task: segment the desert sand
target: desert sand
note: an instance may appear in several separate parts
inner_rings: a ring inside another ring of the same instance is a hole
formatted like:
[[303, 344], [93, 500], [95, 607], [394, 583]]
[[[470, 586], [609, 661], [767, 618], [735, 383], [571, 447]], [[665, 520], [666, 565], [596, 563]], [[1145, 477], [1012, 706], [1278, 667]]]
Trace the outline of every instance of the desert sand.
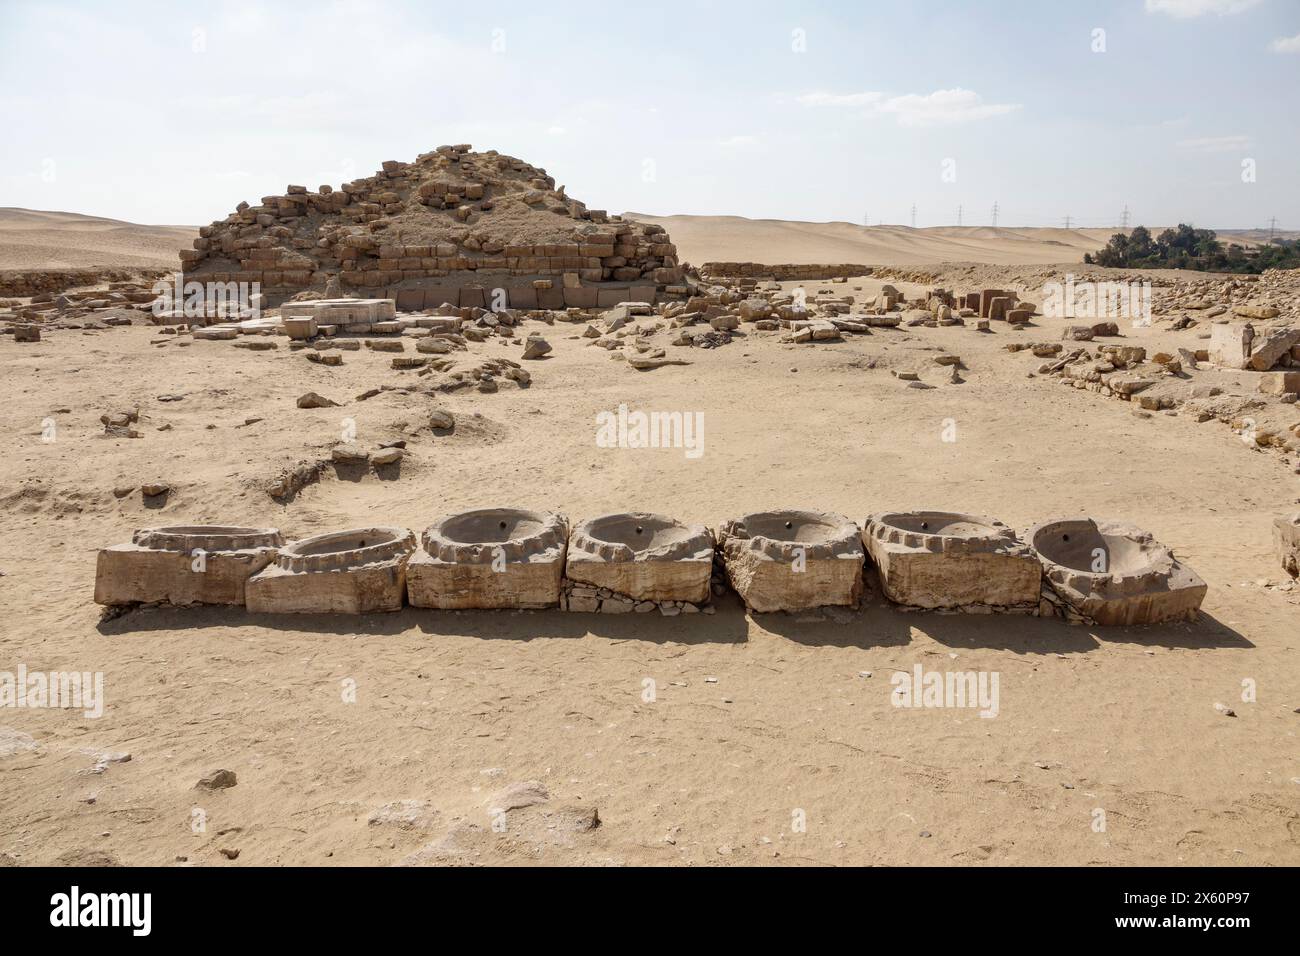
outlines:
[[[1115, 233], [1122, 231], [1118, 227], [1081, 229], [1032, 227], [950, 226], [915, 228], [899, 225], [862, 226], [846, 222], [808, 222], [754, 219], [735, 216], [653, 215], [629, 211], [627, 218], [663, 226], [675, 242], [683, 259], [698, 266], [711, 261], [750, 261], [768, 263], [849, 263], [899, 265], [966, 262], [982, 264], [1013, 265], [1081, 263], [1083, 254], [1101, 249]], [[1225, 230], [1220, 233], [1221, 239], [1251, 248], [1268, 237], [1257, 230]], [[1150, 227], [1154, 235], [1165, 227]], [[1284, 233], [1283, 238], [1295, 238], [1295, 233]]]
[[30, 210], [0, 206], [0, 269], [47, 269], [141, 267], [176, 268], [179, 264], [177, 250], [190, 242], [196, 233], [195, 227], [143, 225], [73, 213]]
[[[102, 719], [66, 710], [0, 710], [0, 859], [13, 863], [244, 864], [1123, 864], [1295, 865], [1300, 862], [1300, 779], [1295, 762], [1300, 704], [1300, 592], [1278, 567], [1268, 534], [1272, 516], [1297, 511], [1297, 479], [1278, 454], [1250, 447], [1218, 422], [1147, 414], [1035, 373], [1041, 360], [1002, 349], [1010, 341], [1059, 340], [1061, 320], [1037, 319], [1037, 328], [980, 335], [969, 327], [889, 329], [813, 347], [754, 332], [714, 350], [685, 349], [690, 364], [637, 372], [581, 339], [582, 325], [534, 325], [554, 346], [526, 389], [429, 395], [383, 353], [351, 352], [337, 369], [311, 364], [284, 348], [256, 353], [137, 326], [49, 332], [35, 345], [0, 340], [9, 453], [0, 464], [0, 669], [103, 671], [106, 703]], [[729, 594], [711, 616], [419, 611], [363, 616], [254, 616], [236, 608], [140, 609], [104, 622], [91, 599], [97, 551], [146, 525], [199, 523], [277, 526], [289, 538], [358, 525], [393, 524], [420, 530], [445, 512], [498, 504], [563, 511], [573, 519], [633, 508], [711, 524], [760, 507], [811, 507], [861, 518], [880, 509], [935, 507], [995, 516], [1020, 530], [1049, 517], [1082, 513], [1130, 519], [1172, 547], [1210, 586], [1197, 622], [1144, 628], [1096, 628], [1037, 618], [900, 612], [872, 591], [861, 611], [749, 616]], [[687, 260], [1074, 263], [1099, 236], [881, 230], [673, 217], [662, 219]], [[281, 504], [265, 488], [294, 462], [327, 458], [347, 418], [366, 444], [409, 438], [398, 478], [324, 476]], [[1000, 673], [1000, 714], [983, 720], [972, 710], [895, 708], [890, 675], [922, 668]], [[705, 413], [706, 451], [597, 448], [596, 415], [618, 407]], [[104, 437], [99, 415], [138, 404], [142, 439]], [[1127, 329], [1125, 342], [1157, 350], [1185, 343], [1189, 333]], [[965, 385], [945, 385], [931, 361], [938, 350], [963, 356]], [[519, 357], [519, 348], [498, 338], [470, 345], [470, 358]], [[525, 796], [500, 833], [490, 813], [509, 788]], [[194, 785], [218, 767], [236, 772], [237, 786], [209, 793]], [[456, 414], [451, 435], [420, 429], [434, 407]], [[145, 506], [139, 487], [156, 480], [173, 487], [161, 508]], [[338, 408], [298, 409], [294, 400], [310, 389], [341, 403]], [[915, 368], [937, 388], [912, 391], [890, 373]], [[1204, 370], [1204, 380], [1243, 390], [1243, 374]], [[849, 280], [863, 297], [880, 291], [879, 277]], [[3, 239], [4, 263], [30, 256]], [[1257, 700], [1242, 702], [1244, 680], [1256, 682]], [[910, 297], [926, 287], [895, 282]]]

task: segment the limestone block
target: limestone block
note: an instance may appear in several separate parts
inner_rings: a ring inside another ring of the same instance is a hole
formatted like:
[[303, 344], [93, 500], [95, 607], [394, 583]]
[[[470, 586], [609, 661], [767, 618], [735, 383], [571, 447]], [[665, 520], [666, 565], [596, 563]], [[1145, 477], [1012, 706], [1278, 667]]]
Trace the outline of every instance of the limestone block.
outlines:
[[863, 541], [877, 569], [886, 597], [902, 605], [929, 608], [949, 608], [977, 605], [1004, 607], [1038, 605], [1042, 571], [1035, 554], [1003, 523], [994, 519], [939, 511], [871, 514], [863, 524]]
[[1074, 610], [1101, 625], [1143, 625], [1195, 618], [1207, 591], [1205, 581], [1175, 558], [1171, 550], [1155, 541], [1150, 533], [1121, 522], [1080, 517], [1052, 520], [1035, 526], [1026, 537], [1041, 561], [1048, 584]]
[[1266, 372], [1260, 376], [1258, 389], [1261, 393], [1273, 395], [1280, 395], [1300, 392], [1300, 370], [1288, 371]]
[[112, 546], [98, 552], [94, 601], [105, 606], [141, 603], [244, 605], [246, 580], [272, 562], [283, 541], [277, 529], [210, 526], [179, 526], [138, 530], [131, 543]]
[[861, 596], [865, 555], [858, 527], [846, 517], [835, 514], [790, 510], [753, 513], [726, 522], [720, 527], [718, 536], [725, 566], [733, 587], [750, 610], [761, 612], [800, 610], [831, 605], [854, 606]]
[[442, 609], [465, 609], [544, 608], [558, 605], [569, 527], [564, 515], [540, 513], [510, 508], [487, 508], [442, 517], [423, 532], [420, 549], [415, 552], [407, 568], [409, 600], [412, 606]]
[[1212, 324], [1210, 345], [1208, 351], [1210, 362], [1223, 367], [1235, 369], [1243, 369], [1248, 367], [1249, 359], [1246, 353], [1244, 323]]
[[411, 531], [393, 527], [378, 527], [327, 533], [295, 541], [281, 549], [272, 564], [248, 580], [246, 591], [247, 610], [257, 613], [340, 613], [357, 614], [400, 610], [406, 594], [406, 564], [416, 544]]
[[315, 317], [292, 317], [283, 319], [281, 325], [291, 340], [308, 340], [315, 337], [318, 331]]
[[1283, 356], [1288, 354], [1293, 346], [1300, 343], [1300, 328], [1284, 328], [1258, 334], [1253, 344], [1253, 350], [1247, 366], [1257, 371], [1269, 371]]
[[701, 525], [689, 526], [666, 516], [644, 513], [615, 513], [586, 520], [574, 529], [568, 548], [566, 574], [569, 580], [599, 588], [639, 601], [681, 601], [700, 603], [708, 601], [715, 542], [709, 530]]

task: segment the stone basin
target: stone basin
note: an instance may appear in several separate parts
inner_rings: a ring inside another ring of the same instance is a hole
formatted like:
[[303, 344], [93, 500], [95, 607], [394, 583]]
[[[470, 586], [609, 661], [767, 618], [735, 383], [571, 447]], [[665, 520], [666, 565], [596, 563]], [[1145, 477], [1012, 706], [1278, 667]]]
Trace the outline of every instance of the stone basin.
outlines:
[[1042, 570], [1035, 555], [1007, 525], [995, 519], [954, 512], [926, 510], [872, 514], [863, 523], [863, 541], [878, 572], [885, 595], [894, 602], [908, 606], [939, 609], [963, 608], [984, 613], [989, 608], [1029, 613], [1037, 611], [1040, 595]]
[[250, 611], [261, 613], [364, 613], [400, 610], [406, 592], [406, 565], [415, 546], [414, 534], [408, 529], [382, 526], [325, 533], [301, 539], [281, 548], [272, 565], [248, 580], [247, 605]]
[[[711, 532], [703, 525], [688, 525], [669, 517], [648, 513], [615, 513], [588, 519], [575, 528], [569, 543], [566, 573], [569, 580], [596, 588], [606, 588], [616, 596], [638, 601], [681, 601], [698, 604], [708, 600], [715, 543]], [[572, 610], [594, 610], [598, 607], [570, 601]]]
[[244, 605], [247, 579], [270, 564], [284, 540], [275, 528], [252, 528], [232, 526], [195, 525], [137, 529], [131, 543], [112, 546], [98, 553], [94, 601], [106, 605], [126, 605], [139, 603]]
[[1156, 541], [1150, 533], [1124, 522], [1077, 517], [1047, 521], [1032, 528], [1027, 537], [1039, 558], [1049, 585], [1074, 610], [1101, 625], [1143, 625], [1175, 620], [1194, 620], [1208, 588], [1195, 572], [1177, 560], [1170, 549]]
[[733, 587], [750, 610], [761, 612], [802, 610], [816, 607], [856, 605], [861, 595], [864, 554], [859, 527], [843, 515], [797, 510], [755, 512], [723, 523], [718, 534], [724, 564]]
[[422, 545], [408, 565], [408, 595], [412, 606], [443, 609], [466, 609], [543, 608], [558, 605], [569, 527], [564, 515], [513, 508], [485, 508], [444, 516], [428, 527], [422, 535]]

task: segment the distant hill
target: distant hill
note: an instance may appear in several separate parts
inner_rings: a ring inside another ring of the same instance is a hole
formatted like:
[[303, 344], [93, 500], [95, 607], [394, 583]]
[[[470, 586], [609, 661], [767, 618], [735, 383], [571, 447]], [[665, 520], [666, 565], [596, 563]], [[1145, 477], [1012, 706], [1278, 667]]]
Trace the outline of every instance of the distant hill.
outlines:
[[190, 246], [197, 233], [197, 227], [143, 225], [73, 213], [0, 207], [0, 269], [48, 269], [130, 267], [179, 268], [178, 249]]

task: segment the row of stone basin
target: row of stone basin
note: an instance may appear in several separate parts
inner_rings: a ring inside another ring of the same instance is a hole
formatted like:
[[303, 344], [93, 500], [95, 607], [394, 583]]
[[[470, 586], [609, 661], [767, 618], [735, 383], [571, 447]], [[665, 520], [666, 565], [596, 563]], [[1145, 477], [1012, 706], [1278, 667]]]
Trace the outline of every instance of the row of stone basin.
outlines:
[[942, 511], [893, 512], [870, 515], [861, 526], [840, 515], [797, 510], [757, 512], [724, 522], [716, 531], [656, 514], [616, 513], [589, 519], [571, 529], [565, 516], [511, 508], [488, 508], [450, 515], [435, 522], [419, 538], [404, 528], [378, 527], [326, 533], [287, 543], [276, 529], [206, 526], [141, 529], [129, 542], [99, 552], [94, 600], [108, 606], [143, 604], [233, 604], [260, 613], [363, 613], [398, 610], [404, 605], [440, 609], [566, 608], [584, 611], [617, 607], [696, 609], [711, 601], [715, 563], [748, 608], [761, 613], [858, 604], [867, 567], [873, 567], [889, 600], [909, 607], [1037, 614], [1057, 613], [1101, 624], [1146, 624], [1194, 618], [1207, 589], [1202, 580], [1148, 533], [1125, 523], [1080, 517], [1041, 522], [1022, 537], [995, 519]]

